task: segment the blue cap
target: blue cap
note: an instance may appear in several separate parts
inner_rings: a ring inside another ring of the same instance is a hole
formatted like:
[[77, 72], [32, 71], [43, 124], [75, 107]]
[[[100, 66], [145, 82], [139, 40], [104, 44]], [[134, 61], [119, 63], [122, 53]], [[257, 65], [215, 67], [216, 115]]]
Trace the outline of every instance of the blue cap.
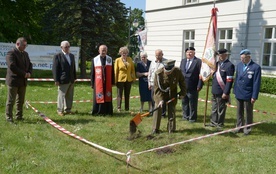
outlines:
[[245, 54], [246, 55], [251, 55], [251, 51], [249, 49], [245, 49], [241, 51], [240, 54], [241, 55]]

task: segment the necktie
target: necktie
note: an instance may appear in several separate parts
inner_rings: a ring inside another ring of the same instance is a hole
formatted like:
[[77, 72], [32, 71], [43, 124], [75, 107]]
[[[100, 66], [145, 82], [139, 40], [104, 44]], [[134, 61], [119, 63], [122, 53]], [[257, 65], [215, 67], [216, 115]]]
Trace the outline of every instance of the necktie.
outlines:
[[247, 64], [244, 64], [243, 69], [243, 71], [245, 71], [247, 67]]
[[69, 64], [70, 66], [71, 64], [71, 62], [69, 54], [65, 54], [67, 60]]
[[23, 52], [21, 52], [21, 56], [23, 60], [25, 67], [26, 65], [26, 60]]
[[186, 73], [188, 71], [190, 63], [190, 59], [188, 59], [186, 65]]

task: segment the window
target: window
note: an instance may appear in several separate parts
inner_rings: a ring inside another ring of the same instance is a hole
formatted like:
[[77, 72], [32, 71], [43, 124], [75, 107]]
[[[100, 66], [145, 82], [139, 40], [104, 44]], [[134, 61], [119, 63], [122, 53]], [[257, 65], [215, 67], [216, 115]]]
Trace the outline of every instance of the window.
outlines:
[[276, 31], [276, 27], [266, 27], [268, 28], [264, 28], [263, 48], [262, 65], [265, 66], [276, 66]]
[[185, 0], [185, 4], [197, 3], [199, 1], [197, 0]]
[[184, 50], [189, 47], [194, 47], [195, 37], [195, 32], [192, 30], [188, 31], [184, 31], [184, 37], [183, 41], [184, 39], [184, 45], [183, 43], [184, 47]]
[[[184, 53], [186, 48], [190, 47], [194, 47], [195, 39], [195, 31], [193, 30], [184, 30], [183, 35], [183, 49], [182, 53]], [[181, 56], [184, 57], [185, 57], [185, 55]]]
[[227, 49], [229, 54], [228, 57], [229, 58], [230, 58], [232, 46], [233, 30], [231, 29], [219, 29], [218, 38], [219, 38], [218, 43], [218, 49], [222, 49], [223, 48]]

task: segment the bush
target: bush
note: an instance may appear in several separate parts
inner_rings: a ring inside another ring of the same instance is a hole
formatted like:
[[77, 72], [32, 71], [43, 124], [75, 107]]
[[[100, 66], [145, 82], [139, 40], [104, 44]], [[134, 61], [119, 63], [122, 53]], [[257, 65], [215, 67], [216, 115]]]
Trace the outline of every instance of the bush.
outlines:
[[276, 96], [276, 78], [268, 77], [262, 77], [261, 82], [261, 87], [260, 92], [264, 93], [275, 94]]

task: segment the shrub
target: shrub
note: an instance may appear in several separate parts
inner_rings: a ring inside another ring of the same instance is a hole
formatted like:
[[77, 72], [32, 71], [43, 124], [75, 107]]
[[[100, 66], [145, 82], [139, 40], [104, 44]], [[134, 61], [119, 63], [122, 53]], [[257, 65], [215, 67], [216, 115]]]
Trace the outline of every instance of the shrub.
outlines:
[[264, 93], [275, 94], [276, 94], [276, 78], [268, 77], [262, 77], [261, 83], [261, 87], [260, 92]]

